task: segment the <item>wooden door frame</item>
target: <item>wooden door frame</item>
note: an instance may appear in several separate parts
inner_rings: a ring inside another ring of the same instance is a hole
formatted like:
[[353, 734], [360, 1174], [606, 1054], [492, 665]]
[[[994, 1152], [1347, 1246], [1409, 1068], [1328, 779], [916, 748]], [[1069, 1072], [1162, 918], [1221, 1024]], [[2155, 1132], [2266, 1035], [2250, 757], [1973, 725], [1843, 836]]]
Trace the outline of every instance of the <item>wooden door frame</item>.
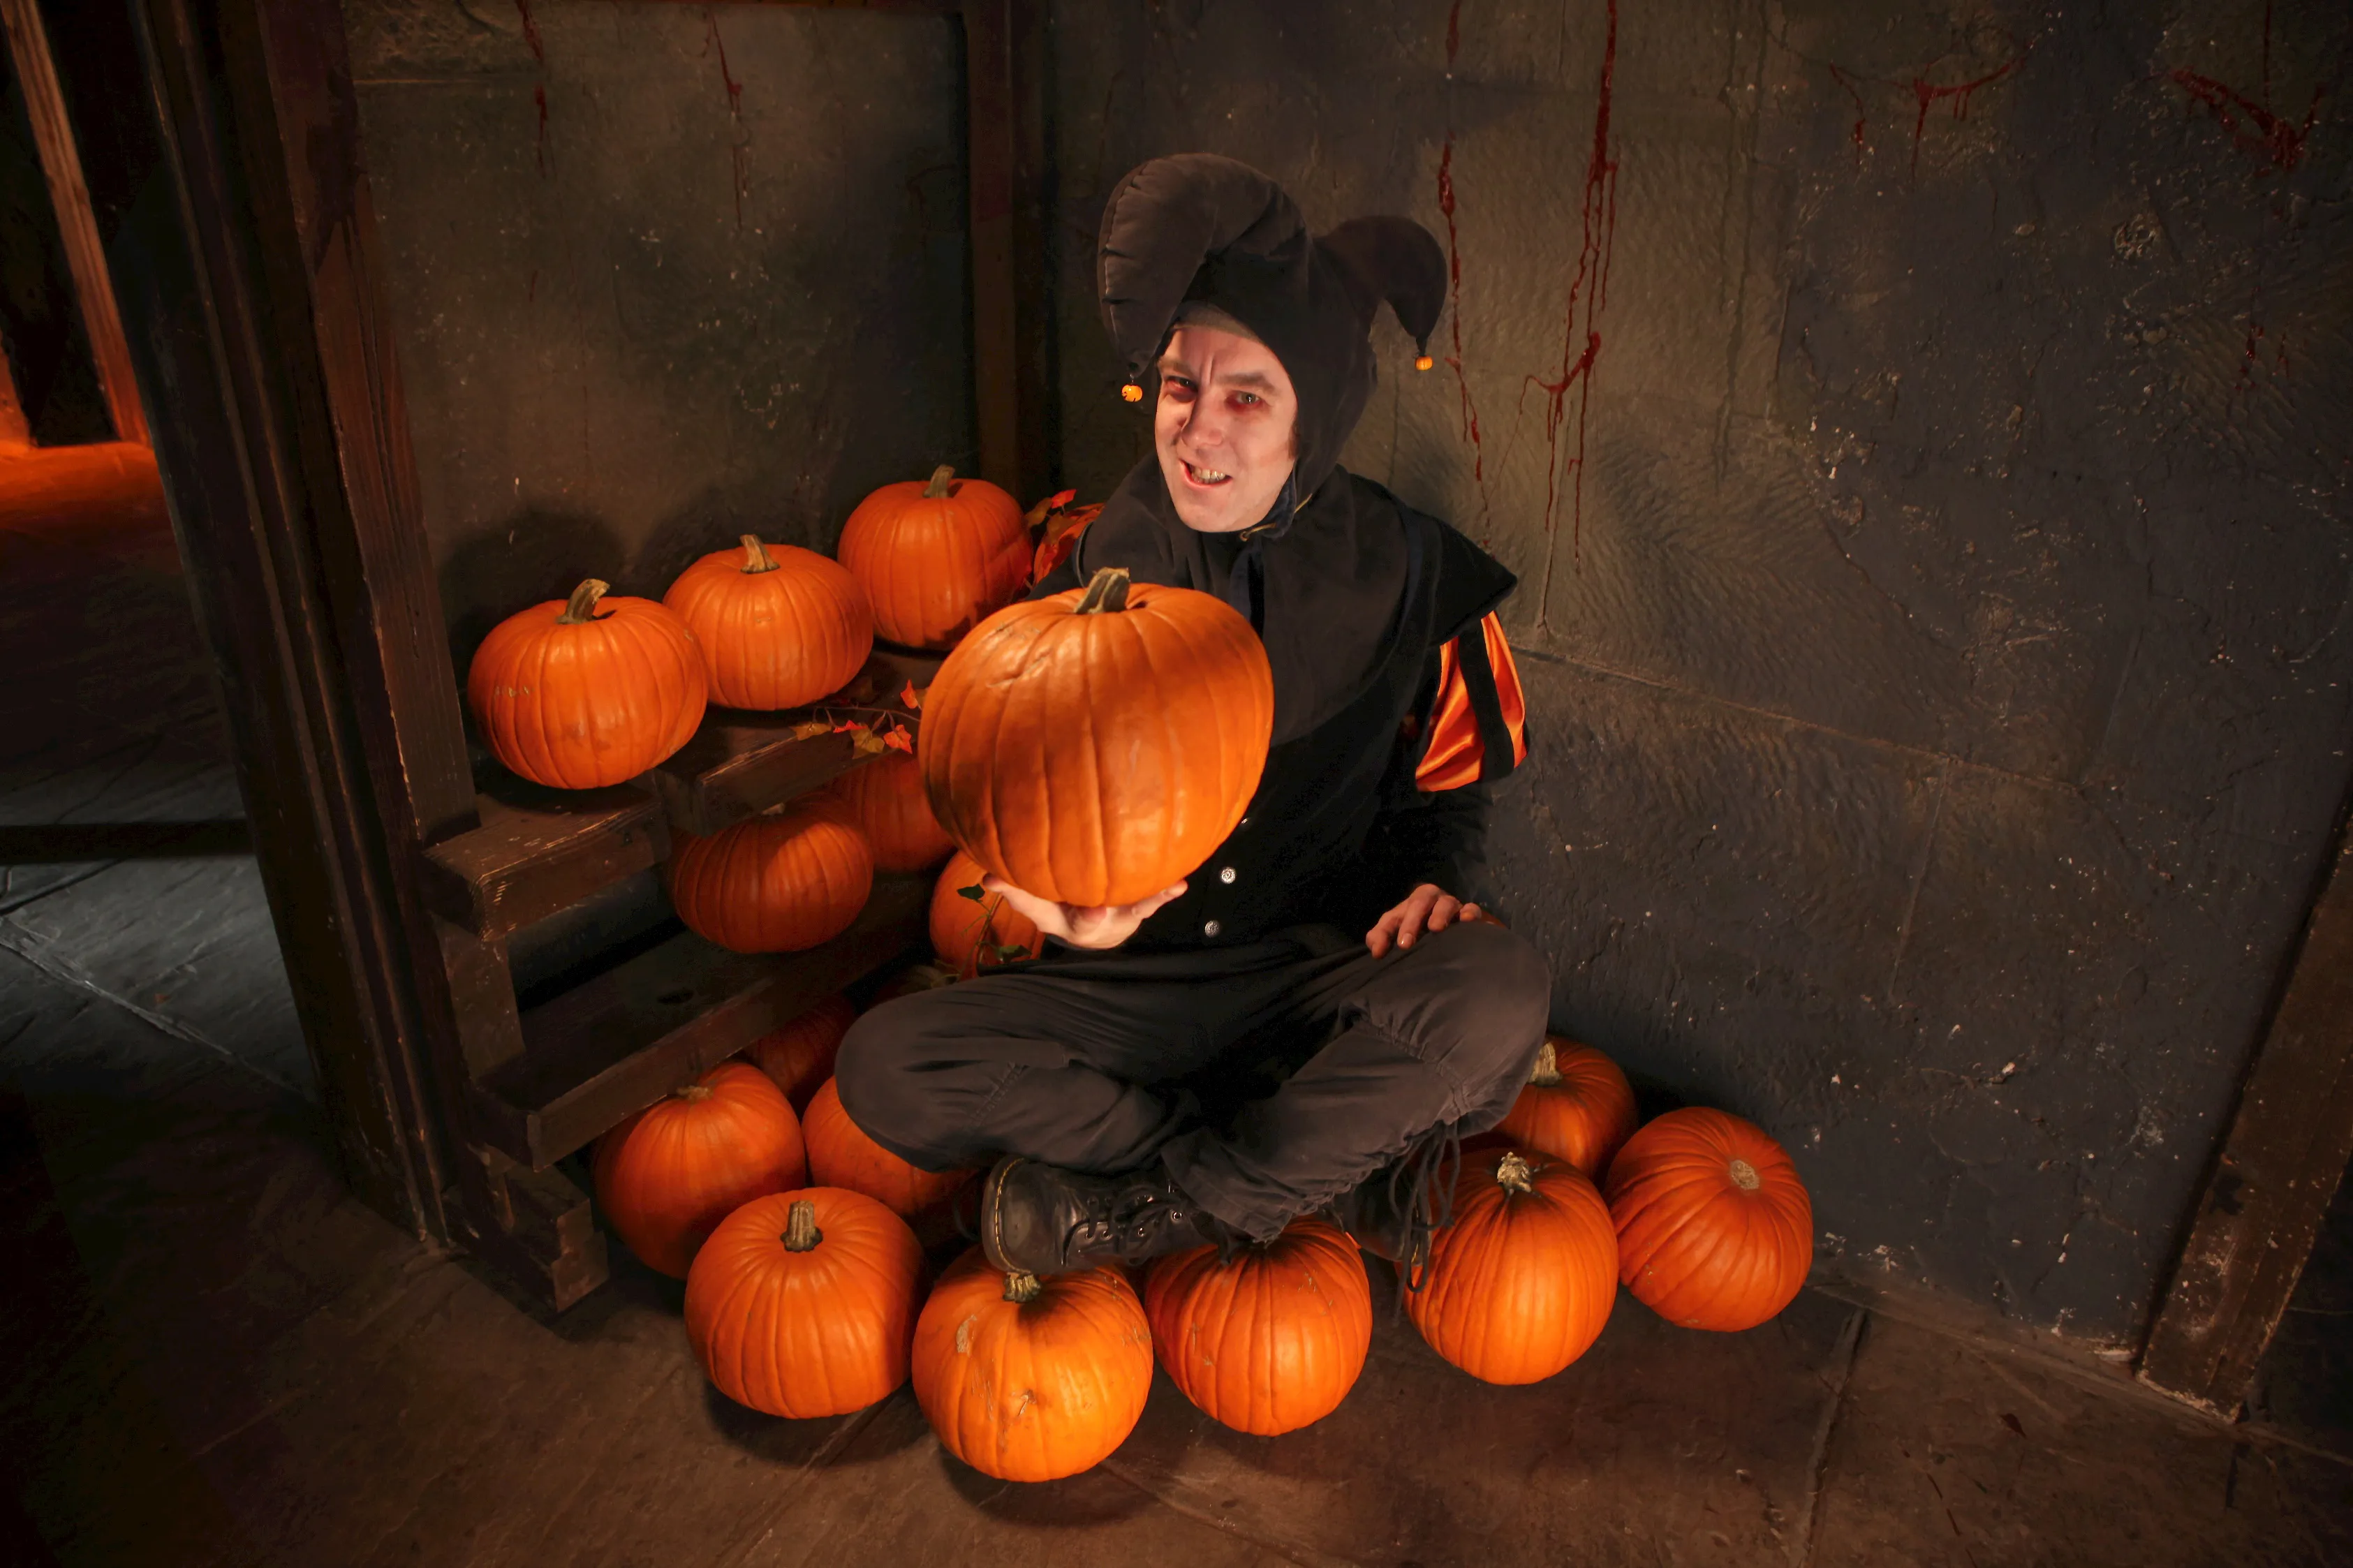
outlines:
[[[115, 0], [119, 20], [78, 13], [90, 0], [7, 0], [46, 12], [58, 89], [89, 181], [90, 226], [121, 311], [129, 358], [154, 411], [153, 444], [199, 619], [213, 653], [265, 883], [333, 1138], [350, 1183], [364, 1201], [426, 1239], [473, 1248], [540, 1299], [560, 1307], [603, 1278], [603, 1254], [583, 1196], [557, 1169], [532, 1171], [470, 1139], [465, 1091], [479, 1069], [522, 1049], [503, 942], [476, 936], [432, 913], [427, 850], [480, 826], [436, 574], [427, 542], [342, 13], [337, 0]], [[970, 48], [976, 384], [985, 472], [1025, 494], [1045, 484], [1041, 279], [1017, 261], [1040, 215], [1035, 75], [1021, 75], [1041, 39], [1031, 0], [971, 0], [963, 5], [895, 5], [961, 16]]]

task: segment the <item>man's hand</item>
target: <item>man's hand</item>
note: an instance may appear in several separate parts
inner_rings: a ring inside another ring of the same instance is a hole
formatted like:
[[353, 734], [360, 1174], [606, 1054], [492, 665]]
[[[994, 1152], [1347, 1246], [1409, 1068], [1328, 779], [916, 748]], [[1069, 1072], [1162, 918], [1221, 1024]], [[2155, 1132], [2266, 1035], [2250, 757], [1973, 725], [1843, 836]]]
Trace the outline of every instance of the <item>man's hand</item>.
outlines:
[[992, 873], [983, 877], [983, 889], [1001, 896], [1009, 907], [1033, 922], [1043, 935], [1051, 935], [1077, 948], [1103, 951], [1123, 945], [1145, 920], [1187, 889], [1184, 880], [1135, 903], [1123, 906], [1082, 907], [1044, 900], [1011, 885]]
[[1381, 918], [1365, 938], [1370, 953], [1378, 958], [1392, 949], [1411, 949], [1424, 931], [1438, 931], [1459, 921], [1491, 920], [1478, 905], [1461, 901], [1432, 884], [1421, 883], [1402, 901]]

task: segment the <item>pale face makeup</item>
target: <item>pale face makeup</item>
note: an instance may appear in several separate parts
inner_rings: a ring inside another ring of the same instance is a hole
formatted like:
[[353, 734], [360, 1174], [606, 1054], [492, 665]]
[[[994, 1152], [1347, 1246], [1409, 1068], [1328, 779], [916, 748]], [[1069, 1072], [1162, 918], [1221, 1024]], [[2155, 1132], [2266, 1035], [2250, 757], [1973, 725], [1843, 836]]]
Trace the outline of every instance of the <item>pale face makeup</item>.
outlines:
[[1155, 418], [1155, 444], [1164, 478], [1180, 520], [1198, 532], [1235, 532], [1259, 522], [1272, 506], [1293, 466], [1296, 398], [1290, 378], [1275, 354], [1261, 342], [1229, 331], [1197, 325], [1177, 328], [1158, 363], [1160, 394]]

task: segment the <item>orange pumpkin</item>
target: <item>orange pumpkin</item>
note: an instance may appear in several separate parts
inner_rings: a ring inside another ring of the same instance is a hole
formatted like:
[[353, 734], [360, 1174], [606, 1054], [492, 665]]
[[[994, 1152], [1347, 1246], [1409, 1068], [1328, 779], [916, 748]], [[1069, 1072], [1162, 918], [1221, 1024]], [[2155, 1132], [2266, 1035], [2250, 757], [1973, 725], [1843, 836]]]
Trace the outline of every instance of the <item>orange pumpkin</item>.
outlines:
[[929, 913], [929, 932], [935, 953], [965, 979], [1015, 958], [1039, 956], [1041, 937], [1035, 924], [1007, 904], [1001, 893], [983, 893], [976, 899], [964, 889], [978, 888], [984, 872], [971, 857], [959, 851], [952, 858], [935, 883]]
[[649, 1268], [682, 1279], [698, 1247], [729, 1213], [755, 1197], [802, 1185], [807, 1171], [798, 1121], [784, 1096], [766, 1077], [747, 1064], [729, 1061], [610, 1130], [596, 1145], [593, 1174], [597, 1205], [626, 1244]]
[[1306, 1426], [1335, 1410], [1359, 1377], [1369, 1349], [1373, 1314], [1368, 1280], [1358, 1247], [1328, 1221], [1309, 1215], [1293, 1221], [1271, 1244], [1242, 1247], [1227, 1262], [1213, 1245], [1163, 1257], [1151, 1264], [1144, 1300], [1161, 1364], [1185, 1394], [1211, 1417], [1241, 1432], [1272, 1436]]
[[1686, 1107], [1664, 1113], [1634, 1133], [1610, 1164], [1607, 1195], [1619, 1237], [1621, 1277], [1636, 1297], [1672, 1323], [1732, 1332], [1757, 1326], [1785, 1309], [1805, 1282], [1813, 1258], [1810, 1196], [1784, 1149], [1753, 1123], [1717, 1110]]
[[987, 616], [1016, 596], [1025, 584], [1032, 553], [1020, 506], [1006, 491], [984, 480], [955, 478], [953, 468], [942, 464], [926, 481], [906, 481], [882, 486], [861, 501], [845, 522], [837, 550], [839, 560], [859, 581], [872, 606], [875, 627], [881, 637], [909, 647], [947, 649]]
[[874, 863], [865, 839], [839, 804], [820, 800], [797, 802], [779, 815], [754, 816], [707, 837], [678, 833], [668, 871], [672, 904], [691, 931], [721, 946], [742, 952], [796, 952], [820, 945], [853, 924], [871, 891]]
[[662, 600], [691, 628], [701, 646], [712, 700], [740, 709], [779, 710], [809, 704], [846, 685], [867, 662], [873, 638], [872, 613], [857, 581], [839, 563], [813, 551], [787, 545], [765, 546], [754, 534], [744, 534], [740, 549], [705, 554], [678, 577]]
[[897, 873], [925, 872], [939, 865], [955, 847], [940, 827], [923, 790], [920, 768], [914, 757], [905, 752], [889, 752], [851, 769], [833, 782], [828, 789], [845, 803], [871, 843], [878, 870]]
[[937, 1207], [975, 1177], [976, 1172], [963, 1170], [937, 1173], [924, 1171], [882, 1147], [856, 1124], [841, 1104], [835, 1080], [828, 1078], [810, 1102], [803, 1123], [812, 1178], [820, 1184], [857, 1191], [881, 1203], [897, 1215], [909, 1219]]
[[857, 1015], [846, 997], [837, 994], [825, 997], [780, 1027], [754, 1040], [743, 1053], [784, 1091], [797, 1111], [804, 1111], [819, 1086], [830, 1079], [841, 1041]]
[[502, 764], [528, 780], [556, 788], [588, 789], [618, 784], [644, 773], [672, 754], [694, 734], [707, 705], [707, 679], [701, 652], [688, 626], [662, 605], [640, 597], [607, 596], [608, 584], [589, 578], [565, 601], [548, 601], [512, 616], [492, 629], [471, 658], [466, 693], [480, 734]]
[[983, 867], [1035, 896], [1082, 907], [1138, 902], [1191, 874], [1237, 825], [1257, 788], [1267, 753], [1272, 718], [1271, 678], [1262, 647], [1246, 619], [1219, 599], [1192, 590], [1129, 583], [1125, 572], [1107, 567], [1087, 587], [999, 610], [948, 657], [926, 693], [918, 754], [933, 809], [944, 830]]
[[1139, 1420], [1151, 1384], [1153, 1359], [1150, 1328], [1132, 1286], [1118, 1268], [1103, 1266], [1046, 1278], [995, 1271], [975, 1247], [943, 1275], [917, 1320], [912, 1362], [913, 1392], [942, 1444], [968, 1466], [1002, 1480], [1050, 1480], [1088, 1469], [1115, 1450]]
[[819, 1186], [760, 1197], [737, 1208], [716, 1228], [695, 1258], [687, 1283], [683, 1312], [691, 1345], [714, 1386], [733, 1400], [770, 1415], [800, 1419], [843, 1415], [866, 1407], [893, 1392], [907, 1378], [912, 1331], [921, 1299], [923, 1262], [920, 1247], [904, 1221], [871, 1199], [852, 1192]]
[[1454, 1192], [1452, 1223], [1437, 1232], [1419, 1290], [1408, 1293], [1407, 1312], [1427, 1342], [1445, 1360], [1485, 1382], [1506, 1384], [1534, 1383], [1565, 1369], [1591, 1345], [1609, 1318], [1616, 1295], [1619, 1254], [1608, 1208], [1590, 1183], [1568, 1164], [1538, 1153], [1532, 1159], [1507, 1150], [1466, 1167]]
[[1550, 1036], [1540, 1049], [1528, 1084], [1495, 1131], [1515, 1146], [1533, 1148], [1569, 1163], [1589, 1179], [1599, 1182], [1613, 1156], [1637, 1126], [1636, 1104], [1625, 1075], [1601, 1052], [1558, 1036]]

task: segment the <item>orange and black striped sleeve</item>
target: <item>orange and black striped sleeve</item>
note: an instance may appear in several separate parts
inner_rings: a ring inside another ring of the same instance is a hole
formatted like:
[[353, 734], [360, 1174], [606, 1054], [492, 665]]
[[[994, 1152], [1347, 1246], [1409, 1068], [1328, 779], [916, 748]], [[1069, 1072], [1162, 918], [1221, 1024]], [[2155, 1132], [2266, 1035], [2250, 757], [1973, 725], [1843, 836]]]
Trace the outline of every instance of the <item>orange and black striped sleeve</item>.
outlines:
[[1504, 776], [1525, 759], [1525, 700], [1512, 653], [1496, 616], [1483, 616], [1474, 639], [1467, 631], [1441, 647], [1435, 695], [1418, 729], [1427, 738], [1415, 770], [1415, 784], [1421, 792], [1434, 793]]

